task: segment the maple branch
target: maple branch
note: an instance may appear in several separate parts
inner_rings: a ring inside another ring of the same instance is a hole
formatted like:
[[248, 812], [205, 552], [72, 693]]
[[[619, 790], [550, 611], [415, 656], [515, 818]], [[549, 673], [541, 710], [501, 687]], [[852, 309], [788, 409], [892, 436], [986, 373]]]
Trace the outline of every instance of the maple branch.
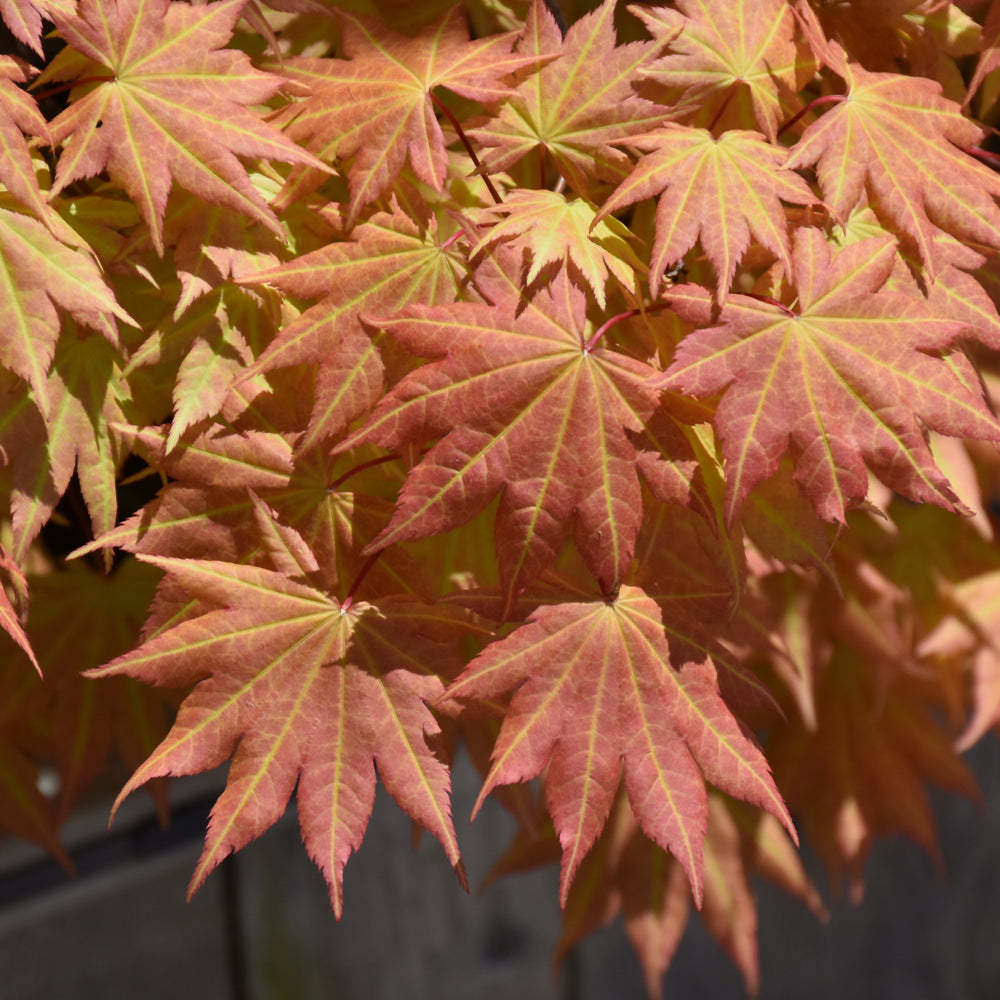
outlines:
[[384, 548], [373, 553], [363, 564], [351, 585], [349, 590], [343, 602], [341, 602], [341, 614], [346, 613], [352, 605], [357, 591], [366, 576], [374, 564], [385, 550]]
[[607, 330], [620, 321], [636, 317], [647, 313], [662, 310], [670, 305], [666, 302], [661, 302], [642, 309], [634, 308], [618, 314], [605, 321], [596, 331], [584, 347], [584, 353], [590, 354]]
[[844, 95], [827, 95], [816, 98], [804, 107], [778, 129], [777, 134], [779, 136], [794, 125], [811, 110], [824, 105], [843, 102], [846, 99]]
[[475, 172], [482, 177], [489, 192], [496, 204], [502, 204], [502, 199], [492, 182], [489, 176], [482, 167], [474, 150], [459, 122], [452, 112], [432, 91], [430, 95], [434, 104], [445, 114], [465, 148], [476, 169]]

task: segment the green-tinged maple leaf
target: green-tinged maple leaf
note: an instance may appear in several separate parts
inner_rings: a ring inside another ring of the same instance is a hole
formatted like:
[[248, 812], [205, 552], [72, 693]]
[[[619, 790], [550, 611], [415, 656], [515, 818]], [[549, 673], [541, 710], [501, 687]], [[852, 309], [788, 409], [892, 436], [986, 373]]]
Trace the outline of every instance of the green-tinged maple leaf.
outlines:
[[371, 321], [417, 355], [443, 358], [414, 370], [385, 395], [367, 422], [337, 448], [345, 449], [366, 441], [395, 448], [441, 438], [407, 476], [393, 520], [371, 548], [443, 532], [472, 518], [502, 493], [496, 523], [496, 546], [502, 582], [509, 600], [555, 558], [571, 531], [590, 571], [608, 588], [626, 575], [641, 517], [641, 497], [635, 465], [636, 451], [625, 430], [638, 431], [655, 407], [655, 396], [642, 384], [656, 373], [650, 366], [586, 340], [584, 326], [585, 294], [561, 272], [550, 289], [542, 289], [526, 306], [519, 296], [515, 268], [487, 261], [477, 274], [477, 286], [494, 304], [462, 303], [441, 307], [409, 307], [395, 318]]
[[742, 521], [748, 535], [765, 556], [779, 560], [782, 564], [813, 566], [827, 573], [831, 573], [829, 557], [842, 528], [819, 519], [794, 482], [790, 462], [782, 462], [775, 475], [761, 483], [752, 490], [742, 510]]
[[966, 242], [977, 242], [989, 247], [1000, 247], [1000, 211], [993, 199], [1000, 196], [1000, 177], [962, 150], [976, 144], [982, 136], [981, 128], [962, 116], [960, 106], [942, 97], [940, 85], [933, 81], [887, 73], [870, 73], [857, 66], [844, 65], [849, 94], [806, 129], [784, 166], [792, 170], [816, 163], [817, 176], [824, 198], [841, 220], [846, 220], [865, 195], [883, 225], [915, 249], [931, 280], [939, 269], [935, 238], [940, 230]]
[[754, 237], [790, 269], [787, 223], [781, 200], [804, 205], [814, 203], [815, 197], [802, 179], [784, 167], [787, 151], [766, 142], [757, 132], [727, 131], [716, 139], [707, 130], [667, 123], [654, 132], [629, 138], [628, 144], [645, 152], [629, 176], [606, 201], [596, 216], [598, 221], [643, 199], [659, 195], [656, 216], [656, 233], [650, 264], [650, 291], [657, 296], [665, 270], [677, 263], [698, 239], [716, 269], [719, 302], [724, 302], [737, 266]]
[[635, 88], [636, 72], [649, 63], [662, 46], [648, 41], [616, 46], [613, 21], [617, 0], [606, 0], [599, 8], [575, 21], [564, 38], [542, 0], [534, 0], [529, 10], [522, 40], [518, 44], [518, 52], [541, 60], [559, 55], [536, 73], [523, 74], [514, 95], [488, 124], [469, 131], [469, 135], [488, 149], [481, 162], [487, 171], [505, 171], [536, 149], [549, 158], [577, 193], [587, 193], [593, 179], [617, 182], [628, 170], [629, 159], [612, 144], [653, 127], [663, 119], [668, 109], [638, 96]]
[[747, 738], [719, 695], [715, 669], [709, 660], [685, 663], [676, 670], [658, 605], [639, 588], [625, 586], [614, 600], [542, 606], [510, 636], [490, 644], [448, 689], [449, 700], [489, 699], [515, 691], [494, 749], [492, 765], [474, 811], [495, 785], [526, 781], [546, 771], [546, 798], [562, 848], [561, 900], [564, 905], [575, 872], [605, 825], [622, 773], [629, 802], [644, 832], [676, 857], [688, 875], [696, 899], [701, 902], [704, 876], [703, 849], [707, 811], [705, 780], [776, 815], [792, 831], [791, 823], [759, 748]]
[[59, 310], [63, 310], [79, 323], [100, 332], [112, 343], [118, 343], [115, 318], [129, 321], [129, 316], [117, 304], [93, 260], [87, 253], [58, 239], [42, 224], [27, 216], [0, 208], [0, 304], [4, 317], [4, 325], [0, 335], [0, 364], [29, 383], [39, 409], [46, 415], [50, 407], [48, 376], [61, 326]]
[[485, 248], [501, 242], [522, 251], [526, 259], [524, 282], [529, 288], [538, 276], [550, 275], [560, 266], [566, 266], [574, 280], [590, 288], [600, 308], [606, 308], [605, 286], [611, 273], [630, 294], [635, 292], [634, 271], [646, 269], [628, 243], [631, 233], [616, 219], [595, 219], [596, 208], [582, 198], [567, 199], [558, 192], [519, 189], [508, 193], [502, 204], [481, 209], [476, 215], [476, 221], [482, 225], [491, 225], [469, 253], [473, 258]]
[[535, 55], [511, 55], [514, 32], [470, 41], [464, 14], [456, 5], [412, 38], [399, 34], [384, 23], [341, 10], [337, 12], [343, 27], [342, 47], [347, 59], [288, 58], [280, 63], [280, 73], [312, 88], [313, 94], [280, 114], [279, 120], [288, 121], [287, 134], [326, 160], [350, 161], [347, 174], [351, 197], [346, 223], [352, 226], [362, 208], [384, 194], [402, 169], [407, 157], [417, 177], [440, 192], [447, 168], [446, 142], [432, 104], [432, 90], [440, 85], [465, 98], [493, 105], [511, 94], [501, 79], [519, 69], [539, 62]]
[[[925, 426], [950, 435], [999, 440], [1000, 428], [979, 393], [957, 376], [948, 362], [927, 352], [943, 350], [964, 328], [964, 323], [935, 315], [919, 295], [884, 288], [896, 256], [892, 239], [861, 242], [832, 253], [820, 231], [799, 229], [793, 242], [793, 267], [798, 297], [793, 309], [740, 295], [730, 296], [715, 325], [689, 335], [678, 348], [675, 361], [656, 384], [702, 397], [724, 391], [716, 419], [726, 463], [727, 519], [731, 523], [753, 486], [774, 474], [785, 451], [791, 448], [798, 485], [823, 520], [839, 521], [868, 494], [867, 464], [887, 485], [913, 500], [933, 502], [951, 510], [962, 510], [961, 503], [936, 466], [923, 435]], [[679, 291], [670, 295], [675, 308], [684, 311], [687, 297], [694, 312], [704, 315], [704, 295]]]
[[247, 844], [279, 819], [295, 786], [305, 847], [326, 875], [336, 916], [341, 915], [343, 867], [362, 841], [374, 800], [376, 773], [402, 808], [440, 840], [462, 881], [464, 877], [449, 807], [450, 773], [427, 744], [440, 728], [426, 705], [444, 692], [441, 676], [457, 670], [458, 658], [448, 645], [426, 636], [448, 630], [459, 635], [458, 617], [405, 598], [385, 598], [375, 605], [336, 598], [279, 572], [209, 560], [183, 560], [144, 556], [205, 606], [206, 612], [150, 637], [140, 648], [89, 674], [102, 677], [126, 674], [162, 686], [196, 685], [181, 705], [174, 728], [124, 787], [117, 802], [152, 777], [206, 771], [233, 757], [226, 788], [213, 809], [204, 851], [191, 882], [192, 894], [222, 859]]
[[138, 369], [155, 365], [161, 382], [170, 383], [166, 371], [176, 369], [176, 377], [173, 381], [173, 416], [167, 448], [175, 447], [188, 428], [223, 411], [233, 383], [253, 361], [254, 350], [272, 339], [276, 331], [275, 312], [256, 292], [226, 284], [199, 297], [179, 316], [166, 314], [152, 331], [140, 348], [134, 351], [123, 376], [127, 378]]
[[250, 515], [253, 507], [247, 489], [263, 492], [288, 488], [293, 473], [292, 446], [281, 434], [251, 431], [228, 433], [217, 425], [167, 451], [168, 429], [118, 427], [135, 452], [145, 455], [152, 466], [175, 481], [156, 498], [123, 523], [76, 551], [77, 556], [103, 547], [120, 546], [131, 551], [191, 558], [223, 557], [236, 561], [253, 544], [254, 536]]
[[286, 249], [282, 240], [269, 230], [247, 225], [245, 219], [224, 205], [207, 205], [201, 198], [175, 195], [169, 203], [164, 221], [165, 239], [174, 248], [173, 257], [182, 291], [174, 310], [174, 318], [181, 316], [197, 299], [231, 280], [236, 281], [243, 275], [278, 265]]
[[252, 185], [239, 155], [321, 167], [319, 161], [245, 107], [271, 98], [281, 84], [281, 78], [253, 69], [246, 54], [223, 48], [246, 0], [230, 0], [198, 6], [164, 0], [80, 0], [80, 16], [52, 15], [67, 46], [50, 64], [38, 81], [85, 79], [88, 92], [78, 97], [49, 126], [53, 144], [62, 144], [53, 191], [60, 191], [76, 179], [93, 176], [103, 169], [129, 194], [147, 225], [158, 253], [164, 252], [162, 222], [170, 187], [175, 182], [209, 202], [225, 205], [281, 233], [275, 215]]
[[[191, 559], [219, 558], [275, 568], [262, 533], [255, 495], [285, 524], [300, 534], [321, 562], [321, 577], [329, 589], [343, 588], [358, 576], [367, 561], [360, 551], [387, 524], [393, 508], [388, 500], [364, 493], [364, 476], [341, 459], [333, 459], [319, 451], [297, 455], [293, 463], [291, 443], [281, 434], [256, 430], [225, 434], [216, 426], [201, 434], [185, 436], [177, 447], [167, 451], [168, 430], [153, 427], [127, 433], [134, 450], [170, 481], [153, 500], [124, 522], [76, 551], [77, 556], [115, 546], [131, 552]], [[423, 576], [401, 550], [394, 549], [366, 569], [366, 590], [371, 594], [421, 593]]]
[[0, 59], [0, 181], [22, 204], [44, 220], [48, 214], [47, 203], [39, 187], [34, 166], [24, 133], [47, 140], [49, 136], [47, 123], [32, 98], [17, 85], [28, 81], [35, 72], [13, 56], [2, 55]]
[[107, 422], [121, 417], [114, 390], [115, 358], [113, 350], [103, 339], [78, 335], [72, 328], [60, 339], [51, 372], [44, 385], [49, 417], [42, 421], [36, 394], [23, 385], [10, 391], [6, 409], [0, 416], [0, 441], [12, 467], [11, 509], [14, 533], [12, 555], [22, 562], [32, 541], [52, 514], [75, 470], [95, 536], [114, 527], [117, 503], [115, 481], [120, 456]]
[[670, 43], [670, 52], [639, 72], [641, 76], [665, 86], [669, 93], [680, 98], [673, 117], [683, 115], [686, 123], [718, 130], [757, 128], [774, 142], [780, 121], [795, 109], [796, 93], [805, 80], [798, 78], [810, 67], [809, 60], [801, 58], [794, 40], [795, 21], [790, 6], [783, 0], [677, 0], [676, 8], [630, 6], [654, 37]]
[[360, 313], [389, 314], [410, 303], [437, 305], [456, 300], [467, 266], [457, 250], [440, 245], [433, 220], [424, 229], [406, 215], [394, 201], [391, 213], [378, 213], [354, 230], [351, 241], [332, 243], [284, 265], [242, 276], [241, 284], [270, 285], [290, 295], [323, 300], [283, 328], [243, 377], [294, 365], [319, 364], [315, 400], [309, 430], [299, 447], [305, 449], [340, 435], [353, 420], [371, 410], [384, 391], [384, 362], [378, 348], [358, 320]]

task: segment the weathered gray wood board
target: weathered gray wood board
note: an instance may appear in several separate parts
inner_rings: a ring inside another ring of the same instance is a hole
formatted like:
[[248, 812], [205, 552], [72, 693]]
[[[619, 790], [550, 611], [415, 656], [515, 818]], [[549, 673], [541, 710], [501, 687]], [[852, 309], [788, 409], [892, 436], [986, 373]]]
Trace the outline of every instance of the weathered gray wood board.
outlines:
[[219, 888], [211, 887], [189, 906], [185, 905], [183, 888], [199, 851], [189, 848], [140, 863], [125, 864], [98, 878], [76, 883], [0, 913], [0, 996], [5, 1000], [188, 1000], [195, 998], [229, 998], [229, 982]]
[[[201, 847], [196, 839], [147, 858], [124, 858], [77, 882], [65, 880], [27, 899], [0, 907], [0, 1000], [436, 1000], [643, 1000], [642, 980], [619, 926], [597, 934], [578, 949], [557, 979], [551, 974], [550, 953], [559, 931], [554, 870], [502, 880], [481, 896], [463, 894], [438, 843], [426, 835], [414, 852], [409, 821], [383, 792], [379, 797], [366, 842], [347, 867], [344, 921], [333, 920], [323, 879], [303, 852], [293, 814], [239, 855], [234, 864], [238, 919], [226, 920], [225, 877], [216, 872], [188, 907], [185, 889]], [[869, 867], [867, 896], [861, 908], [833, 900], [830, 924], [821, 926], [798, 902], [760, 885], [762, 1000], [998, 1000], [1000, 996], [1000, 743], [988, 740], [971, 754], [987, 798], [983, 812], [954, 797], [935, 797], [948, 875], [941, 880], [921, 851], [902, 841], [879, 845]], [[667, 977], [665, 995], [673, 1000], [741, 1000], [739, 975], [695, 920]], [[455, 818], [471, 881], [475, 886], [507, 843], [514, 821], [490, 802], [472, 827], [466, 822], [479, 782], [465, 763], [456, 774]], [[97, 836], [106, 812], [78, 825], [76, 840]], [[21, 848], [0, 849], [0, 870], [31, 856]], [[232, 976], [233, 934], [243, 957], [243, 975]], [[144, 812], [140, 801], [133, 808], [133, 822]]]

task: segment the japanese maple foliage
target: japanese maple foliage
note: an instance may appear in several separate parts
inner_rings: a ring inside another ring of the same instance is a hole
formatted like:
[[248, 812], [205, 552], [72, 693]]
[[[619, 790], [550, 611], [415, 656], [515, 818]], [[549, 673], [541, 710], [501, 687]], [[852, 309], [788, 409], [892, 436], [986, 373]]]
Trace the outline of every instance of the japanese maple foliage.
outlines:
[[[378, 777], [405, 813], [439, 840], [463, 885], [465, 873], [450, 806], [451, 766], [462, 743], [483, 771], [482, 799], [496, 793], [523, 825], [495, 874], [561, 858], [562, 952], [620, 911], [654, 996], [694, 904], [755, 991], [759, 981], [752, 871], [825, 912], [795, 853], [801, 834], [856, 896], [875, 835], [902, 832], [938, 853], [927, 783], [976, 797], [961, 751], [1000, 725], [1000, 557], [993, 542], [1000, 429], [992, 401], [1000, 342], [1000, 162], [990, 146], [1000, 111], [1000, 1], [833, 4], [800, 0], [365, 2], [128, 0], [0, 2], [9, 43], [0, 60], [0, 489], [1, 493], [0, 826], [67, 859], [57, 830], [114, 751], [165, 813], [164, 779], [231, 764], [190, 888], [276, 821], [295, 794], [305, 847], [325, 874], [337, 916], [345, 905], [344, 868], [364, 838]], [[62, 787], [54, 802], [37, 790], [40, 767], [56, 767]], [[537, 798], [504, 790], [536, 782]]]

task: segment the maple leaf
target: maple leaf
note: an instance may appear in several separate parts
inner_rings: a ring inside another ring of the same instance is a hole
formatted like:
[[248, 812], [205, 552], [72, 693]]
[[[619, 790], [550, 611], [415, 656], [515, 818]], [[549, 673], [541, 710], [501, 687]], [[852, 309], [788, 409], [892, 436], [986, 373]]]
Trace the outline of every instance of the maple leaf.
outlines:
[[136, 454], [144, 455], [149, 464], [174, 481], [153, 500], [121, 524], [73, 552], [76, 557], [104, 547], [119, 546], [129, 551], [192, 558], [218, 557], [236, 561], [253, 546], [250, 489], [265, 493], [289, 487], [293, 470], [292, 447], [281, 434], [252, 431], [226, 433], [218, 424], [168, 450], [169, 429], [151, 428], [138, 429], [119, 424], [115, 427]]
[[340, 10], [343, 50], [348, 59], [289, 58], [281, 62], [281, 74], [312, 87], [314, 94], [282, 111], [277, 120], [288, 121], [287, 134], [326, 160], [351, 160], [347, 173], [351, 196], [346, 225], [352, 226], [362, 208], [384, 193], [402, 169], [407, 156], [417, 177], [440, 192], [447, 168], [446, 142], [432, 105], [432, 90], [440, 85], [463, 97], [487, 104], [499, 103], [511, 92], [500, 80], [516, 70], [537, 63], [537, 57], [513, 55], [510, 50], [516, 36], [513, 32], [470, 41], [464, 15], [457, 4], [412, 38], [397, 33], [382, 22]]
[[650, 62], [662, 45], [645, 41], [616, 46], [613, 21], [617, 0], [607, 0], [596, 10], [578, 19], [563, 36], [542, 0], [532, 0], [518, 52], [541, 61], [556, 54], [560, 57], [518, 83], [514, 94], [488, 124], [468, 131], [469, 136], [488, 148], [481, 161], [485, 171], [506, 171], [536, 148], [544, 152], [576, 192], [583, 193], [589, 189], [588, 178], [615, 181], [624, 176], [629, 159], [611, 144], [659, 124], [668, 110], [635, 94], [635, 73]]
[[508, 637], [490, 644], [446, 691], [448, 700], [485, 699], [514, 692], [494, 750], [493, 762], [472, 815], [495, 785], [529, 780], [546, 770], [546, 798], [563, 851], [560, 898], [564, 906], [574, 874], [604, 826], [622, 773], [629, 802], [643, 831], [677, 858], [688, 876], [697, 902], [702, 899], [704, 838], [707, 814], [705, 780], [776, 815], [794, 835], [790, 820], [759, 749], [744, 734], [720, 696], [712, 662], [689, 662], [675, 670], [658, 605], [639, 588], [624, 585], [615, 600], [542, 606]]
[[742, 521], [748, 535], [765, 556], [775, 559], [786, 565], [812, 565], [824, 573], [831, 573], [829, 557], [842, 527], [820, 520], [794, 483], [791, 462], [783, 461], [775, 475], [756, 486], [750, 494], [742, 511]]
[[39, 56], [43, 54], [42, 42], [43, 16], [51, 20], [56, 12], [69, 17], [74, 13], [75, 0], [0, 0], [0, 15], [13, 36], [33, 49]]
[[[679, 345], [675, 360], [657, 385], [705, 397], [724, 390], [716, 417], [726, 463], [727, 485], [726, 517], [730, 525], [753, 486], [774, 474], [786, 449], [791, 445], [798, 485], [823, 520], [843, 521], [847, 510], [861, 502], [869, 491], [865, 461], [887, 485], [914, 500], [932, 502], [952, 511], [964, 509], [935, 463], [923, 436], [925, 425], [946, 434], [998, 440], [1000, 428], [976, 389], [958, 377], [946, 361], [925, 352], [943, 349], [966, 328], [962, 322], [936, 316], [919, 295], [885, 288], [896, 257], [892, 238], [860, 242], [833, 253], [819, 230], [798, 229], [793, 240], [793, 262], [798, 298], [794, 309], [740, 295], [729, 297], [716, 325], [694, 332]], [[683, 313], [688, 292], [672, 292], [669, 300]], [[702, 313], [705, 297], [692, 294], [692, 312]]]
[[509, 599], [555, 557], [571, 529], [588, 568], [609, 588], [626, 574], [641, 516], [641, 498], [635, 466], [636, 450], [624, 431], [638, 431], [654, 407], [655, 396], [642, 385], [656, 370], [615, 351], [584, 341], [584, 293], [560, 273], [551, 291], [544, 288], [525, 306], [511, 268], [490, 263], [477, 273], [477, 286], [495, 305], [463, 302], [441, 307], [409, 307], [391, 319], [371, 321], [416, 354], [444, 359], [414, 370], [385, 395], [365, 424], [337, 446], [340, 451], [368, 441], [395, 448], [445, 435], [407, 476], [395, 516], [371, 548], [439, 533], [469, 520], [502, 491], [496, 524], [496, 544], [502, 583]]
[[276, 571], [215, 561], [142, 556], [143, 560], [163, 569], [191, 596], [201, 600], [206, 612], [158, 633], [135, 650], [88, 674], [96, 678], [126, 674], [157, 685], [180, 686], [198, 682], [181, 705], [174, 728], [123, 788], [114, 808], [133, 790], [157, 775], [200, 773], [233, 756], [226, 787], [213, 809], [205, 847], [189, 888], [192, 894], [220, 861], [255, 838], [279, 819], [296, 784], [300, 822], [306, 847], [326, 876], [335, 913], [342, 913], [342, 876], [346, 861], [362, 841], [374, 800], [376, 763], [380, 779], [403, 809], [439, 839], [463, 883], [464, 877], [449, 808], [449, 772], [427, 744], [440, 729], [426, 704], [441, 695], [445, 686], [428, 664], [454, 671], [458, 661], [447, 645], [426, 637], [429, 629], [456, 628], [456, 618], [407, 598], [385, 598], [376, 606], [352, 599], [341, 602], [304, 581], [309, 567], [296, 565], [295, 579]]
[[[107, 767], [113, 748], [129, 771], [137, 768], [169, 729], [167, 705], [162, 693], [150, 690], [123, 676], [101, 686], [83, 677], [80, 671], [107, 661], [135, 643], [160, 574], [154, 569], [132, 560], [105, 576], [81, 564], [68, 565], [60, 572], [31, 578], [31, 604], [28, 628], [39, 656], [51, 702], [54, 759], [59, 774], [58, 819], [65, 820], [87, 786]], [[165, 824], [168, 814], [165, 784], [159, 781], [148, 787]]]
[[690, 123], [717, 131], [758, 127], [772, 142], [776, 140], [779, 122], [796, 108], [786, 106], [806, 80], [799, 77], [810, 70], [811, 60], [801, 57], [794, 41], [795, 20], [785, 0], [677, 0], [676, 8], [635, 6], [628, 8], [641, 19], [654, 37], [670, 43], [671, 51], [640, 71], [641, 76], [666, 86], [669, 93], [682, 92], [674, 116], [683, 115]]
[[[979, 26], [956, 5], [928, 3], [924, 0], [852, 0], [851, 4], [825, 3], [811, 8], [805, 0], [794, 0], [794, 10], [807, 25], [806, 38], [818, 57], [829, 53], [829, 44], [824, 37], [817, 43], [815, 32], [819, 31], [840, 44], [853, 61], [872, 71], [896, 71], [907, 64], [912, 75], [936, 78], [943, 82], [952, 75], [959, 76], [954, 65], [942, 66], [943, 60], [950, 56], [967, 55], [978, 51]], [[837, 72], [842, 58], [836, 57], [827, 63]]]
[[50, 406], [48, 375], [59, 337], [61, 322], [58, 310], [63, 310], [78, 322], [101, 333], [114, 345], [119, 341], [114, 318], [130, 321], [130, 317], [116, 302], [92, 257], [80, 248], [54, 236], [45, 226], [28, 216], [0, 208], [0, 260], [3, 266], [3, 280], [0, 284], [0, 305], [5, 317], [3, 334], [0, 338], [0, 364], [30, 384], [36, 403], [43, 414], [48, 414]]
[[173, 257], [182, 291], [174, 310], [175, 319], [201, 296], [229, 281], [236, 281], [243, 275], [278, 265], [286, 249], [282, 240], [270, 231], [247, 225], [245, 219], [224, 205], [207, 205], [202, 199], [187, 195], [174, 194], [164, 219], [164, 232], [167, 242], [174, 247]]
[[92, 176], [103, 169], [129, 194], [147, 224], [157, 253], [164, 253], [162, 222], [170, 187], [174, 181], [209, 202], [227, 205], [281, 234], [276, 217], [253, 186], [237, 156], [267, 158], [325, 169], [324, 165], [245, 107], [269, 99], [281, 85], [280, 77], [255, 70], [244, 53], [220, 48], [228, 39], [246, 0], [230, 0], [198, 6], [159, 0], [80, 0], [79, 16], [52, 15], [67, 46], [49, 65], [37, 82], [86, 78], [89, 92], [76, 98], [49, 126], [53, 144], [69, 141], [61, 152], [52, 193], [57, 193], [76, 179]]
[[127, 379], [139, 368], [158, 365], [163, 383], [168, 381], [163, 369], [176, 365], [176, 377], [173, 387], [173, 415], [167, 448], [175, 447], [187, 429], [223, 411], [233, 383], [253, 361], [253, 349], [272, 339], [276, 331], [275, 317], [255, 291], [224, 285], [200, 296], [180, 315], [165, 315], [140, 347], [134, 351], [123, 375]]
[[[421, 571], [400, 548], [380, 557], [373, 565], [360, 551], [388, 522], [392, 508], [390, 501], [364, 493], [365, 479], [356, 467], [327, 455], [324, 449], [292, 456], [292, 446], [283, 435], [258, 429], [224, 434], [216, 424], [201, 434], [185, 436], [177, 447], [167, 450], [169, 431], [162, 428], [120, 429], [135, 451], [171, 482], [149, 503], [117, 527], [74, 551], [74, 557], [114, 546], [132, 552], [192, 559], [214, 558], [274, 567], [267, 539], [283, 528], [262, 524], [259, 507], [263, 503], [279, 522], [298, 533], [321, 561], [320, 576], [328, 589], [336, 589], [355, 579], [364, 569], [366, 589], [370, 594], [428, 593]], [[349, 480], [355, 489], [344, 489]]]
[[935, 237], [941, 230], [964, 242], [977, 242], [989, 247], [999, 247], [1000, 210], [992, 199], [1000, 195], [1000, 177], [962, 151], [980, 141], [982, 130], [962, 115], [959, 105], [941, 96], [941, 86], [934, 81], [888, 73], [873, 73], [845, 62], [840, 70], [847, 80], [849, 94], [804, 131], [784, 167], [795, 170], [816, 163], [817, 177], [826, 202], [840, 219], [845, 221], [864, 196], [884, 226], [915, 248], [931, 281], [938, 271]]
[[973, 713], [956, 743], [956, 750], [965, 751], [977, 742], [983, 735], [1000, 721], [1000, 659], [994, 638], [1000, 613], [997, 606], [1000, 595], [1000, 571], [993, 570], [967, 578], [948, 590], [947, 602], [955, 610], [920, 643], [919, 651], [922, 656], [953, 656], [960, 653], [970, 662], [973, 681]]
[[627, 291], [634, 294], [634, 271], [646, 269], [629, 245], [630, 231], [615, 219], [595, 218], [596, 208], [582, 198], [567, 200], [561, 193], [518, 189], [508, 193], [502, 204], [483, 208], [475, 216], [480, 225], [495, 222], [473, 247], [469, 257], [474, 258], [483, 250], [500, 242], [522, 250], [530, 262], [523, 280], [528, 287], [543, 273], [561, 265], [566, 266], [591, 289], [600, 309], [606, 308], [605, 286], [610, 272]]
[[[642, 967], [647, 991], [651, 999], [663, 996], [663, 978], [679, 947], [691, 916], [691, 889], [680, 865], [643, 834], [626, 802], [619, 796], [612, 817], [594, 849], [588, 854], [571, 889], [564, 914], [562, 931], [554, 957], [559, 962], [588, 934], [620, 914], [627, 937]], [[757, 944], [758, 911], [749, 875], [760, 875], [806, 904], [819, 919], [828, 917], [817, 891], [805, 874], [795, 846], [777, 819], [710, 791], [706, 837], [705, 893], [699, 914], [705, 926], [740, 969], [749, 995], [755, 996], [760, 983]]]
[[35, 392], [23, 385], [10, 391], [6, 408], [0, 418], [0, 441], [12, 467], [11, 507], [14, 537], [12, 555], [22, 562], [32, 541], [48, 520], [76, 470], [95, 535], [114, 526], [117, 501], [115, 483], [119, 454], [107, 421], [120, 417], [113, 376], [115, 359], [112, 349], [103, 339], [78, 337], [71, 328], [60, 340], [52, 369], [44, 386], [49, 419], [42, 421]]
[[358, 322], [361, 312], [390, 313], [413, 301], [435, 306], [456, 299], [467, 266], [456, 250], [440, 245], [433, 220], [422, 228], [393, 201], [391, 212], [378, 212], [354, 230], [350, 241], [332, 243], [284, 265], [243, 275], [240, 284], [272, 286], [288, 294], [323, 300], [286, 325], [242, 376], [242, 380], [279, 368], [306, 363], [319, 364], [315, 399], [309, 430], [300, 445], [302, 449], [340, 435], [353, 420], [372, 409], [384, 389], [384, 361], [372, 339]]
[[34, 166], [23, 132], [49, 140], [48, 125], [32, 98], [16, 85], [28, 81], [34, 73], [26, 64], [12, 56], [0, 56], [0, 149], [4, 153], [0, 158], [0, 182], [24, 205], [32, 209], [43, 221], [48, 217], [49, 210], [36, 178]]
[[858, 903], [863, 891], [864, 866], [876, 836], [903, 833], [940, 862], [934, 816], [924, 785], [925, 781], [977, 801], [981, 796], [975, 778], [965, 761], [959, 757], [932, 714], [936, 706], [921, 693], [918, 681], [901, 674], [888, 690], [877, 691], [869, 656], [841, 646], [830, 658], [817, 687], [817, 725], [812, 731], [794, 719], [771, 736], [767, 751], [779, 787], [829, 871], [832, 883], [838, 884], [846, 866], [852, 898]]
[[[641, 587], [660, 606], [676, 663], [681, 659], [696, 661], [711, 659], [717, 671], [718, 686], [727, 705], [736, 711], [759, 717], [763, 709], [767, 717], [780, 710], [770, 689], [745, 662], [744, 651], [733, 640], [733, 613], [742, 606], [747, 573], [742, 535], [720, 530], [721, 514], [709, 522], [695, 510], [701, 504], [684, 507], [650, 504], [637, 542], [634, 567], [625, 582]], [[721, 489], [710, 487], [713, 508], [721, 498]]]
[[22, 623], [22, 617], [18, 612], [8, 593], [4, 583], [9, 580], [17, 602], [23, 606], [27, 595], [27, 583], [23, 573], [4, 547], [0, 544], [0, 570], [4, 574], [0, 586], [0, 625], [25, 653], [36, 670], [42, 672]]
[[989, 74], [995, 70], [1000, 64], [1000, 5], [992, 2], [982, 25], [981, 50], [976, 67], [969, 82], [965, 102], [966, 106], [970, 101], [972, 97], [981, 86]]
[[698, 238], [716, 270], [718, 300], [723, 303], [737, 266], [749, 246], [751, 234], [790, 269], [787, 220], [779, 199], [803, 205], [815, 202], [815, 197], [802, 179], [785, 168], [786, 151], [764, 141], [757, 132], [728, 131], [716, 140], [709, 131], [668, 123], [654, 132], [629, 138], [628, 144], [646, 152], [629, 176], [604, 203], [596, 217], [598, 221], [638, 201], [659, 194], [656, 217], [656, 233], [650, 264], [650, 291], [656, 297], [665, 271], [682, 258]]

